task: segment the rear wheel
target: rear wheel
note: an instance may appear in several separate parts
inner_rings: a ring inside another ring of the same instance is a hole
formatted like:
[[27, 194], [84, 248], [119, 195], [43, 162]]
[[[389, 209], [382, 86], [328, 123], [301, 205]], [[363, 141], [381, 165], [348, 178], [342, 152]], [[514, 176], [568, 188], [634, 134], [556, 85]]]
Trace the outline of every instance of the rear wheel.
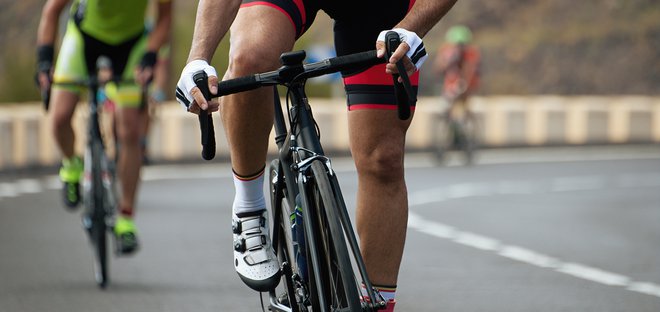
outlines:
[[438, 116], [437, 116], [433, 126], [432, 135], [432, 151], [435, 161], [438, 165], [442, 165], [446, 163], [448, 153], [451, 149], [453, 144], [453, 130], [450, 124], [450, 120], [446, 113], [442, 113]]
[[461, 126], [460, 147], [464, 154], [464, 162], [467, 166], [473, 164], [476, 150], [478, 146], [477, 134], [478, 130], [476, 118], [473, 113], [467, 113], [467, 114], [460, 124]]
[[296, 296], [296, 289], [301, 285], [294, 280], [296, 275], [300, 277], [296, 260], [293, 243], [292, 223], [290, 219], [292, 211], [286, 197], [286, 191], [283, 174], [279, 160], [276, 159], [271, 162], [269, 169], [269, 179], [271, 202], [271, 209], [270, 214], [274, 224], [271, 226], [273, 233], [271, 237], [273, 240], [273, 246], [283, 270], [282, 281], [276, 289], [274, 294], [277, 298], [278, 303], [290, 308], [294, 312], [302, 311], [298, 303], [301, 299]]

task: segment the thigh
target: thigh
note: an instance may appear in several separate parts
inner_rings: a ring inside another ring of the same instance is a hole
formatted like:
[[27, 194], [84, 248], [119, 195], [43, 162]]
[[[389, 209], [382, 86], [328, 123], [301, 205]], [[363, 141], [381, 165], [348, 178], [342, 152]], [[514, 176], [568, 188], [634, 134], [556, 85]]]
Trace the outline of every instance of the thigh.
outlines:
[[64, 89], [74, 93], [80, 93], [85, 87], [81, 85], [77, 86], [72, 84], [85, 82], [88, 77], [87, 69], [85, 61], [84, 42], [82, 35], [75, 25], [71, 21], [67, 25], [66, 31], [62, 41], [55, 67], [53, 78], [54, 85], [53, 88], [56, 92], [59, 89]]
[[233, 77], [256, 73], [262, 71], [272, 70], [280, 66], [279, 58], [282, 53], [292, 49], [296, 39], [296, 30], [289, 17], [286, 13], [271, 5], [242, 5], [230, 30], [230, 62], [227, 76]]

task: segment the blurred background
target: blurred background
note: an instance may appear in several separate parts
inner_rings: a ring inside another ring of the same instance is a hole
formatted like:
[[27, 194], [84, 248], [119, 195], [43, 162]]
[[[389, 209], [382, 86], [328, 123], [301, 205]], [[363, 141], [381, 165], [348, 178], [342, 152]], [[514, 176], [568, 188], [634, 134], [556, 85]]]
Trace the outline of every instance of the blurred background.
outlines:
[[[420, 91], [415, 118], [408, 135], [406, 163], [410, 205], [409, 231], [397, 298], [399, 311], [548, 312], [563, 311], [660, 312], [660, 106], [660, 3], [656, 0], [612, 0], [590, 1], [558, 0], [459, 0], [449, 14], [423, 39], [430, 57], [422, 69]], [[219, 116], [215, 115], [218, 155], [212, 163], [201, 160], [197, 118], [183, 111], [173, 98], [174, 87], [189, 52], [197, 1], [175, 0], [174, 22], [162, 100], [154, 109], [147, 147], [150, 164], [143, 169], [137, 221], [144, 248], [134, 258], [111, 258], [111, 285], [104, 291], [97, 290], [92, 277], [92, 255], [76, 213], [65, 213], [61, 205], [61, 184], [56, 174], [60, 161], [34, 79], [36, 30], [44, 0], [0, 0], [0, 215], [0, 312], [65, 311], [261, 311], [259, 297], [242, 285], [233, 269], [229, 225], [233, 184]], [[480, 85], [469, 103], [476, 116], [478, 149], [471, 166], [465, 166], [457, 151], [438, 162], [438, 125], [448, 104], [442, 94], [442, 78], [430, 66], [452, 25], [467, 25], [481, 54]], [[357, 179], [352, 161], [348, 156], [346, 113], [341, 82], [335, 75], [307, 84], [325, 150], [332, 156], [349, 207], [354, 207]], [[295, 49], [306, 49], [310, 61], [332, 56], [332, 20], [320, 12], [312, 28], [299, 40]], [[77, 149], [83, 151], [86, 109], [78, 109], [73, 128], [78, 132]], [[226, 69], [228, 44], [226, 37], [212, 62], [220, 74]]]
[[[457, 23], [468, 25], [474, 32], [474, 41], [483, 52], [483, 83], [480, 94], [554, 94], [573, 95], [596, 94], [614, 95], [629, 94], [658, 95], [660, 90], [660, 7], [655, 0], [633, 0], [573, 1], [567, 0], [545, 1], [537, 0], [527, 1], [505, 0], [491, 2], [460, 0], [446, 18], [424, 38], [428, 52], [432, 56], [450, 26]], [[37, 101], [39, 97], [32, 80], [35, 64], [36, 29], [43, 1], [28, 0], [22, 1], [0, 0], [0, 43], [3, 49], [0, 59], [0, 102]], [[191, 40], [196, 1], [176, 1], [172, 42], [172, 69], [175, 74], [169, 78], [174, 83], [186, 59]], [[298, 45], [305, 50], [312, 44], [332, 45], [331, 22], [321, 13], [318, 19]], [[226, 68], [226, 59], [217, 56], [213, 63], [220, 68]], [[435, 94], [431, 84], [421, 90], [423, 96]], [[218, 51], [218, 55], [226, 55], [226, 39]], [[425, 75], [423, 79], [434, 80]], [[324, 91], [315, 91], [322, 96]]]

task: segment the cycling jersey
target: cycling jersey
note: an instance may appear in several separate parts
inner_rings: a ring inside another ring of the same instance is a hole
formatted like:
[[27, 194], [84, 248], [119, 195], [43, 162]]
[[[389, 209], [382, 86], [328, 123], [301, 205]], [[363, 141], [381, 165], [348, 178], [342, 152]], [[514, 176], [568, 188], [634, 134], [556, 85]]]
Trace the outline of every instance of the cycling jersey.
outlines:
[[[145, 27], [145, 15], [147, 8], [148, 0], [76, 0], [71, 7], [70, 15], [83, 32], [103, 42], [114, 45], [121, 43], [143, 32]], [[159, 0], [159, 2], [169, 2], [172, 0]]]
[[[387, 29], [391, 29], [400, 21], [411, 8], [415, 0], [265, 0], [243, 0], [241, 8], [257, 5], [265, 5], [275, 8], [287, 16], [295, 29], [297, 38], [303, 35], [306, 30], [311, 26], [318, 11], [323, 10], [335, 21], [334, 28], [335, 49], [338, 56], [375, 49], [376, 40], [380, 32]], [[380, 64], [358, 73], [352, 72], [343, 72], [345, 89], [347, 94], [347, 102], [349, 110], [362, 109], [396, 109], [396, 98], [393, 92], [393, 77], [385, 72], [385, 64]], [[410, 77], [413, 88], [417, 91], [419, 76], [419, 71]]]
[[[133, 81], [134, 70], [138, 65], [146, 49], [147, 35], [145, 29], [146, 13], [148, 0], [76, 0], [71, 7], [71, 19], [68, 23], [56, 63], [53, 80], [56, 88], [65, 88], [71, 92], [80, 93], [84, 87], [58, 86], [58, 83], [82, 82], [88, 78], [90, 70], [94, 71], [97, 58], [102, 55], [110, 58], [114, 74], [127, 81]], [[121, 107], [135, 107], [141, 104], [141, 89], [135, 82], [116, 84], [112, 83], [106, 86], [106, 92], [109, 98]], [[170, 0], [159, 0], [159, 2], [170, 2]]]
[[460, 46], [452, 44], [444, 44], [440, 47], [438, 56], [444, 69], [443, 86], [443, 94], [452, 94], [466, 92], [469, 94], [475, 92], [479, 86], [479, 78], [480, 54], [477, 48], [471, 45]]

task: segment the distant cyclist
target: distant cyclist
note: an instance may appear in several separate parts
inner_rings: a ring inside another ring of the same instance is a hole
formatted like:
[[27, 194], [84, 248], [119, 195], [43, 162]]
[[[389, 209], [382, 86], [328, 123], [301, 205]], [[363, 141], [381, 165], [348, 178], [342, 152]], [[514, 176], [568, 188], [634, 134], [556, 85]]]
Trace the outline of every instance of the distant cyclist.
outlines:
[[480, 64], [481, 62], [479, 49], [472, 42], [472, 33], [470, 29], [463, 25], [454, 25], [446, 32], [445, 41], [439, 48], [433, 66], [434, 72], [442, 77], [442, 93], [452, 107], [448, 107], [452, 113], [462, 112], [469, 113], [468, 101], [470, 96], [475, 93], [479, 85]]
[[64, 203], [73, 210], [80, 202], [80, 182], [84, 161], [75, 153], [74, 144], [75, 138], [71, 122], [74, 111], [84, 87], [70, 84], [86, 81], [96, 68], [96, 61], [102, 54], [111, 60], [112, 71], [115, 77], [121, 77], [122, 81], [112, 82], [106, 85], [105, 92], [108, 97], [117, 107], [117, 138], [120, 146], [119, 153], [118, 174], [120, 185], [119, 216], [116, 221], [114, 229], [120, 252], [131, 253], [139, 247], [133, 220], [143, 154], [140, 145], [140, 124], [146, 116], [145, 110], [140, 108], [142, 91], [152, 78], [158, 50], [167, 40], [171, 23], [171, 0], [157, 0], [157, 21], [152, 31], [147, 34], [144, 24], [149, 0], [74, 0], [70, 6], [69, 17], [56, 64], [54, 61], [54, 46], [57, 38], [59, 17], [71, 0], [48, 0], [43, 8], [37, 36], [38, 82], [43, 93], [48, 91], [53, 83], [50, 112], [52, 120], [54, 138], [63, 155], [62, 166], [58, 174], [63, 183]]

